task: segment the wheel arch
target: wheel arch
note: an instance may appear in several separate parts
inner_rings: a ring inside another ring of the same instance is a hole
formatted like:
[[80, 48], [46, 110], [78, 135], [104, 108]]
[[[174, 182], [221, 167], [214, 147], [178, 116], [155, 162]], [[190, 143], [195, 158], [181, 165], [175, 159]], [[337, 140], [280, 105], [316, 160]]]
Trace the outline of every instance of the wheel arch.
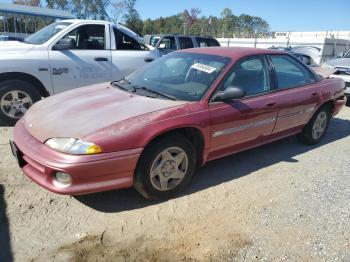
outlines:
[[159, 132], [153, 136], [147, 141], [145, 146], [141, 154], [141, 155], [155, 142], [159, 139], [169, 135], [175, 134], [179, 134], [185, 136], [192, 144], [193, 145], [196, 152], [197, 161], [197, 165], [198, 167], [202, 165], [203, 161], [203, 154], [205, 146], [205, 137], [202, 130], [200, 128], [192, 126], [180, 126], [182, 127], [177, 127]]
[[2, 82], [8, 80], [17, 80], [28, 81], [34, 85], [38, 90], [41, 96], [44, 97], [48, 97], [50, 94], [40, 80], [30, 74], [21, 72], [8, 72], [6, 73], [1, 73], [0, 76], [0, 82]]
[[320, 109], [324, 107], [328, 107], [330, 111], [330, 116], [332, 116], [334, 111], [335, 105], [335, 101], [331, 99], [328, 100], [323, 102], [317, 109], [318, 110], [315, 110], [313, 115], [315, 115]]

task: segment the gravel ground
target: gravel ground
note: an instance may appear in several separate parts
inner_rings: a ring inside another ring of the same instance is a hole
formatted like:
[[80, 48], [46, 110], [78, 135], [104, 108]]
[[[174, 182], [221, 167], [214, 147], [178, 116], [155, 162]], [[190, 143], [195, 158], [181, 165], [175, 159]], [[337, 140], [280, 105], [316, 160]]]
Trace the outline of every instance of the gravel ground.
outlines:
[[7, 142], [11, 135], [12, 128], [0, 128], [0, 261], [207, 261], [350, 261], [350, 151], [350, 108], [346, 108], [332, 121], [326, 137], [320, 145], [309, 147], [302, 145], [293, 137], [235, 155], [211, 162], [198, 171], [190, 187], [180, 197], [164, 202], [150, 202], [143, 199], [132, 189], [107, 192], [77, 197], [60, 196], [46, 191], [23, 176], [11, 155]]

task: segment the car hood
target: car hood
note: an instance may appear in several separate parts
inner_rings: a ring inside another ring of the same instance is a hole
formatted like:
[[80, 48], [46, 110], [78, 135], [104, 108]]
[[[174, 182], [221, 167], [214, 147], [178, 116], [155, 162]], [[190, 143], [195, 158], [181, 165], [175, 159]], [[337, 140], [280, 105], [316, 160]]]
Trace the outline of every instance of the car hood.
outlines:
[[157, 99], [147, 97], [128, 93], [113, 87], [109, 84], [101, 84], [88, 87], [79, 88], [44, 99], [35, 104], [28, 110], [23, 119], [25, 127], [32, 136], [38, 140], [44, 143], [47, 139], [55, 137], [68, 137], [82, 139], [89, 136], [102, 129], [122, 121], [154, 112], [182, 105], [189, 102]]
[[338, 59], [330, 60], [326, 62], [326, 63], [335, 67], [346, 67], [350, 68], [350, 58], [340, 58]]
[[29, 52], [34, 46], [34, 45], [16, 41], [3, 41], [5, 42], [0, 42], [0, 55], [1, 53], [12, 54], [19, 54]]

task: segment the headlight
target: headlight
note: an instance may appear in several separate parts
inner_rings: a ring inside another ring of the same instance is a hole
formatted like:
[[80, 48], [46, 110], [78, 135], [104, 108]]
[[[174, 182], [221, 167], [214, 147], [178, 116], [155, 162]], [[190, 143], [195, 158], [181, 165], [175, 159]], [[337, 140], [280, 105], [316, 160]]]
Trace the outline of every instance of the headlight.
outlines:
[[102, 148], [90, 142], [72, 138], [51, 138], [46, 141], [45, 144], [51, 148], [58, 151], [70, 154], [77, 155], [86, 155], [97, 154], [102, 152]]
[[320, 66], [323, 68], [333, 69], [335, 68], [331, 65], [326, 63], [324, 63]]

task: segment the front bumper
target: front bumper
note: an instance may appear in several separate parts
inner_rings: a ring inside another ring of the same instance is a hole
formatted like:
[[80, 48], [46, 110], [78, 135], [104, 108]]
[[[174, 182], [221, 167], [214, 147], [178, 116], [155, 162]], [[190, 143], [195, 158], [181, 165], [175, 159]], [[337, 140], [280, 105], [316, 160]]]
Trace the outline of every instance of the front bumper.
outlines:
[[[55, 193], [67, 195], [77, 195], [130, 187], [133, 183], [133, 175], [142, 149], [135, 149], [117, 152], [92, 155], [85, 156], [64, 154], [53, 150], [34, 138], [26, 129], [23, 124], [23, 121], [19, 121], [14, 129], [14, 143], [19, 151], [17, 156], [19, 161], [19, 164], [24, 174], [39, 185]], [[54, 174], [57, 172], [63, 172], [69, 174], [72, 179], [71, 185], [64, 187], [58, 186], [54, 181]]]
[[343, 74], [341, 75], [334, 74], [330, 77], [335, 78], [340, 78], [344, 80], [345, 84], [345, 94], [346, 96], [350, 96], [350, 75], [345, 75]]

